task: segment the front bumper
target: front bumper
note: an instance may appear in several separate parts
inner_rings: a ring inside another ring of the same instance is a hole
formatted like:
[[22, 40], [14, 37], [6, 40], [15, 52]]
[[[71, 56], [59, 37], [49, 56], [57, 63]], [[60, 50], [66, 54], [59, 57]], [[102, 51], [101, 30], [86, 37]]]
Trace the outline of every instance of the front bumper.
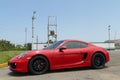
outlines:
[[9, 69], [16, 72], [20, 72], [24, 73], [28, 72], [28, 64], [29, 60], [27, 59], [19, 59], [16, 57], [12, 59], [8, 62], [9, 68]]

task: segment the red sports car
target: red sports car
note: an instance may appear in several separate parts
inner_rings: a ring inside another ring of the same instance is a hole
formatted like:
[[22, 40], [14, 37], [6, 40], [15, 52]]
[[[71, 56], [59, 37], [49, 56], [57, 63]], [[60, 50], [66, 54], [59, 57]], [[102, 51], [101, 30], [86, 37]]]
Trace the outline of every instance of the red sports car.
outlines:
[[104, 67], [106, 62], [108, 62], [110, 60], [109, 53], [104, 49], [100, 47], [93, 45], [93, 44], [82, 41], [76, 40], [60, 40], [62, 41], [58, 41], [47, 47], [41, 50], [35, 50], [22, 53], [19, 55], [13, 58], [8, 62], [10, 70], [20, 72], [29, 72], [33, 74], [40, 74], [44, 73], [48, 70], [54, 70], [59, 69], [72, 68], [87, 67], [91, 67], [97, 69], [105, 68]]

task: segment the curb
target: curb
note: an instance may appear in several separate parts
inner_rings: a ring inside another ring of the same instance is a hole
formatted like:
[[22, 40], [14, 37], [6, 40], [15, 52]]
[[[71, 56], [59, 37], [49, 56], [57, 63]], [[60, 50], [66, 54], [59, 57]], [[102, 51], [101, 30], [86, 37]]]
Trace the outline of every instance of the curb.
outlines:
[[8, 63], [2, 63], [4, 64], [0, 64], [0, 68], [7, 67], [8, 65]]

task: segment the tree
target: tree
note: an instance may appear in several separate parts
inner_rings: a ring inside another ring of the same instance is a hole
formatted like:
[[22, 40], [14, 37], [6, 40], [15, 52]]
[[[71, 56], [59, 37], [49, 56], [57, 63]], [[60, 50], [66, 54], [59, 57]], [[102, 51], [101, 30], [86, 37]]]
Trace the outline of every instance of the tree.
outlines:
[[16, 45], [15, 49], [18, 50], [24, 50], [24, 47], [22, 45], [18, 44], [19, 45]]
[[24, 45], [24, 48], [27, 50], [31, 50], [32, 48], [32, 44], [30, 43], [28, 43]]
[[13, 50], [15, 47], [15, 45], [11, 43], [9, 42], [11, 41], [4, 40], [0, 40], [0, 51], [4, 51]]

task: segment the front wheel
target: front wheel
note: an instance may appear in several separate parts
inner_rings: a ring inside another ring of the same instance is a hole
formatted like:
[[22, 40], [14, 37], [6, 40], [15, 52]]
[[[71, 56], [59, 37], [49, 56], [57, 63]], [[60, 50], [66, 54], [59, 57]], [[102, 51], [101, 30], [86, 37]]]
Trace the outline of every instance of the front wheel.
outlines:
[[49, 66], [48, 60], [44, 57], [42, 56], [38, 56], [34, 57], [30, 60], [28, 68], [29, 68], [29, 72], [32, 74], [42, 74], [46, 72], [48, 70]]
[[97, 69], [99, 69], [104, 68], [105, 64], [105, 56], [101, 53], [97, 53], [93, 55], [92, 59], [91, 63], [92, 61], [92, 68]]

